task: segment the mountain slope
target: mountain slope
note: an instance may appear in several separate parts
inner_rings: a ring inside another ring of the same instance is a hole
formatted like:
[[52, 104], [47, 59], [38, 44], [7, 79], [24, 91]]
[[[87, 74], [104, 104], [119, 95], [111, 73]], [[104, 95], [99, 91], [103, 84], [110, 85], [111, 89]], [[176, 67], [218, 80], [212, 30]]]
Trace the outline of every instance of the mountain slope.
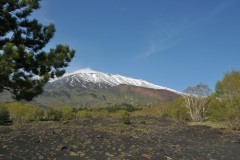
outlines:
[[155, 85], [143, 80], [140, 80], [122, 76], [118, 75], [111, 74], [98, 72], [90, 73], [85, 73], [79, 72], [62, 77], [58, 79], [53, 80], [47, 84], [45, 88], [45, 92], [40, 96], [34, 99], [34, 103], [47, 107], [50, 106], [65, 106], [67, 105], [77, 107], [106, 107], [111, 106], [115, 104], [122, 103], [127, 103], [135, 105], [142, 105], [154, 103], [159, 102], [168, 102], [173, 100], [177, 98], [181, 93], [171, 89], [164, 87]]
[[[183, 93], [161, 86], [155, 85], [146, 81], [122, 76], [118, 75], [99, 72], [79, 72], [74, 72], [76, 73], [66, 75], [60, 78], [52, 80], [45, 86], [43, 94], [34, 99], [31, 103], [37, 104], [43, 107], [47, 107], [52, 106], [56, 107], [61, 106], [84, 107], [84, 108], [95, 107], [108, 107], [114, 105], [114, 104], [127, 103], [135, 105], [143, 105], [160, 102], [166, 102], [173, 101]], [[9, 100], [9, 95], [5, 93], [0, 95], [0, 100]]]
[[172, 89], [165, 87], [156, 85], [143, 80], [135, 79], [127, 77], [114, 74], [104, 73], [100, 72], [90, 73], [85, 73], [77, 72], [79, 73], [74, 73], [55, 80], [53, 80], [49, 83], [63, 84], [67, 84], [73, 87], [81, 87], [86, 88], [90, 86], [85, 86], [91, 84], [97, 85], [100, 88], [107, 88], [120, 85], [122, 84], [126, 85], [135, 86], [146, 88], [149, 88], [163, 90], [168, 90], [172, 92], [174, 92], [178, 94], [182, 94], [181, 93]]

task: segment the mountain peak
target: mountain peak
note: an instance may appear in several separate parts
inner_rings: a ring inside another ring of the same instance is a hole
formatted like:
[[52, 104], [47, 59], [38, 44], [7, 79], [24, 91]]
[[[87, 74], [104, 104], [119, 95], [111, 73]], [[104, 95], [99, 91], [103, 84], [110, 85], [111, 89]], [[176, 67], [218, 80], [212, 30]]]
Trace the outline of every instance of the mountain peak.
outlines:
[[177, 93], [178, 94], [182, 94], [182, 93], [172, 89], [165, 87], [153, 84], [144, 80], [127, 77], [116, 74], [105, 73], [96, 71], [89, 68], [83, 68], [85, 69], [81, 69], [69, 74], [65, 74], [62, 78], [55, 79], [50, 82], [56, 82], [61, 80], [61, 83], [66, 83], [73, 87], [81, 86], [82, 87], [86, 88], [88, 83], [94, 84], [99, 87], [102, 88], [112, 87], [120, 85], [127, 85], [140, 87], [147, 88], [162, 90], [166, 90]]
[[81, 69], [69, 74], [66, 74], [62, 77], [53, 80], [45, 86], [45, 90], [42, 95], [35, 99], [35, 103], [45, 107], [50, 106], [64, 106], [68, 105], [70, 106], [87, 108], [90, 107], [109, 107], [115, 104], [127, 103], [135, 105], [143, 105], [160, 102], [169, 102], [174, 100], [179, 97], [182, 93], [166, 87], [156, 85], [151, 83], [144, 80], [136, 79], [115, 74], [105, 73], [96, 71], [89, 68], [84, 68], [86, 69]]
[[101, 73], [101, 72], [94, 70], [88, 67], [87, 68], [83, 68], [75, 71], [69, 74], [70, 75], [71, 74], [84, 73]]

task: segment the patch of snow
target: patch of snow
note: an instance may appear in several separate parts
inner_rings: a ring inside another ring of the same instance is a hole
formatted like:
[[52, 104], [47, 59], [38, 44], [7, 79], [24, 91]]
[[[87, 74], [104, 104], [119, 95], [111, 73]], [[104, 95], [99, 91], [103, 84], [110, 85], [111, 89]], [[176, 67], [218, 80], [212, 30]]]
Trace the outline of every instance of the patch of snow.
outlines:
[[[74, 86], [74, 82], [82, 83], [81, 82], [81, 81], [86, 82], [90, 82], [96, 84], [97, 84], [102, 88], [101, 84], [105, 84], [112, 87], [115, 86], [122, 84], [135, 86], [147, 88], [157, 89], [164, 90], [168, 90], [172, 92], [174, 92], [178, 94], [182, 94], [184, 93], [165, 87], [156, 85], [148, 82], [144, 80], [131, 78], [115, 74], [112, 74], [100, 72], [93, 70], [89, 68], [84, 68], [86, 69], [81, 69], [70, 74], [66, 74], [66, 75], [60, 78], [52, 80], [51, 82], [52, 82], [65, 78], [67, 78], [66, 82], [69, 82], [70, 80], [70, 85], [73, 86]], [[86, 86], [82, 84], [82, 87], [83, 85], [86, 89]], [[106, 87], [105, 85], [103, 86]]]

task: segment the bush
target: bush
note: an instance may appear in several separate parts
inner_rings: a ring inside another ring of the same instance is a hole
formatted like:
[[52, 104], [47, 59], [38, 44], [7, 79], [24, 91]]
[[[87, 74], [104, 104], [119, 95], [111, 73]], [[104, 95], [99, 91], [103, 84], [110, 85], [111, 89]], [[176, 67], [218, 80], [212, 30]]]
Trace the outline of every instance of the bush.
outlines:
[[165, 112], [166, 108], [170, 107], [169, 106], [169, 104], [165, 103], [155, 103], [157, 104], [147, 105], [141, 106], [141, 109], [138, 110], [133, 112], [132, 115], [135, 116], [147, 116], [156, 117], [163, 116]]
[[8, 109], [7, 111], [7, 107], [1, 104], [0, 105], [0, 124], [3, 123], [9, 122], [10, 120], [10, 115]]
[[43, 121], [44, 119], [44, 110], [39, 108], [35, 110], [34, 115], [34, 120], [37, 121]]
[[130, 124], [131, 123], [130, 114], [127, 112], [125, 112], [122, 116], [122, 122], [125, 124]]
[[238, 130], [240, 130], [240, 71], [231, 71], [233, 72], [226, 73], [223, 78], [222, 80], [217, 82], [215, 88], [215, 93], [211, 98], [211, 100], [209, 104], [209, 109], [208, 109], [210, 120], [215, 121], [219, 121], [225, 123], [230, 126], [230, 128]]
[[69, 107], [66, 107], [62, 108], [62, 120], [66, 121], [67, 120], [71, 120], [75, 118], [74, 112], [73, 108]]
[[141, 119], [140, 122], [142, 124], [146, 124], [146, 121], [143, 119]]
[[92, 112], [86, 109], [78, 111], [77, 116], [77, 117], [82, 118], [92, 118]]
[[92, 117], [97, 118], [110, 118], [111, 117], [109, 112], [108, 109], [104, 108], [94, 108], [96, 109], [92, 109], [92, 113], [91, 111]]
[[54, 108], [49, 108], [48, 110], [47, 108], [46, 115], [47, 120], [58, 121], [60, 121], [62, 118], [63, 113], [58, 109]]
[[134, 111], [141, 110], [141, 108], [138, 108], [132, 105], [132, 104], [123, 103], [121, 104], [115, 104], [114, 106], [110, 107], [107, 108], [109, 112], [115, 112], [120, 110], [124, 110], [128, 112], [133, 112]]
[[218, 98], [214, 95], [213, 94], [210, 98], [210, 101], [208, 105], [208, 116], [210, 121], [217, 122], [219, 121], [222, 122], [227, 120], [226, 116], [226, 112], [224, 112], [228, 109], [227, 108], [225, 103], [227, 102], [225, 100], [225, 102], [223, 101]]
[[231, 98], [223, 98], [215, 97], [216, 96], [212, 97], [210, 102], [209, 104], [209, 108], [208, 113], [209, 111], [209, 117], [211, 121], [219, 121], [227, 124], [231, 129], [240, 130], [240, 96], [236, 96]]
[[43, 109], [40, 108], [36, 106], [28, 104], [24, 104], [19, 102], [16, 102], [12, 103], [6, 104], [8, 108], [10, 115], [10, 119], [15, 123], [23, 123], [33, 121], [39, 120], [43, 119]]
[[165, 116], [177, 121], [188, 121], [190, 120], [190, 116], [189, 115], [188, 110], [184, 105], [184, 100], [183, 98], [179, 98], [176, 100], [166, 108], [165, 113], [162, 115]]

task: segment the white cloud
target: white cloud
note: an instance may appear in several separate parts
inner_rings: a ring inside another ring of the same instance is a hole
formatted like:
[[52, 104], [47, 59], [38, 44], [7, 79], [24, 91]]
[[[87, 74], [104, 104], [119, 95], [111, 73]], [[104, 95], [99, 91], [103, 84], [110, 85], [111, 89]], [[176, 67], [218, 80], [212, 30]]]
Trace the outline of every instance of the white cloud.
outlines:
[[151, 47], [143, 54], [144, 58], [145, 58], [157, 53], [162, 52], [168, 49], [173, 47], [178, 44], [178, 43], [184, 39], [184, 36], [183, 35], [179, 35], [184, 31], [177, 32], [175, 31], [171, 33], [165, 38], [160, 40], [161, 41], [155, 42], [154, 43], [151, 39]]
[[151, 44], [147, 51], [143, 54], [144, 59], [145, 58], [151, 56], [151, 55], [159, 53], [169, 49], [173, 47], [183, 40], [186, 36], [190, 29], [198, 27], [200, 27], [203, 25], [204, 25], [216, 17], [221, 13], [227, 8], [234, 4], [226, 2], [222, 3], [221, 3], [210, 11], [198, 17], [191, 21], [183, 21], [182, 23], [177, 25], [173, 27], [172, 26], [165, 30], [160, 32], [166, 35], [165, 36], [164, 38], [161, 38], [157, 41], [150, 40]]
[[144, 56], [147, 57], [151, 55], [152, 54], [153, 54], [158, 51], [157, 46], [156, 48], [156, 44], [151, 41], [151, 46], [149, 50], [144, 53]]

